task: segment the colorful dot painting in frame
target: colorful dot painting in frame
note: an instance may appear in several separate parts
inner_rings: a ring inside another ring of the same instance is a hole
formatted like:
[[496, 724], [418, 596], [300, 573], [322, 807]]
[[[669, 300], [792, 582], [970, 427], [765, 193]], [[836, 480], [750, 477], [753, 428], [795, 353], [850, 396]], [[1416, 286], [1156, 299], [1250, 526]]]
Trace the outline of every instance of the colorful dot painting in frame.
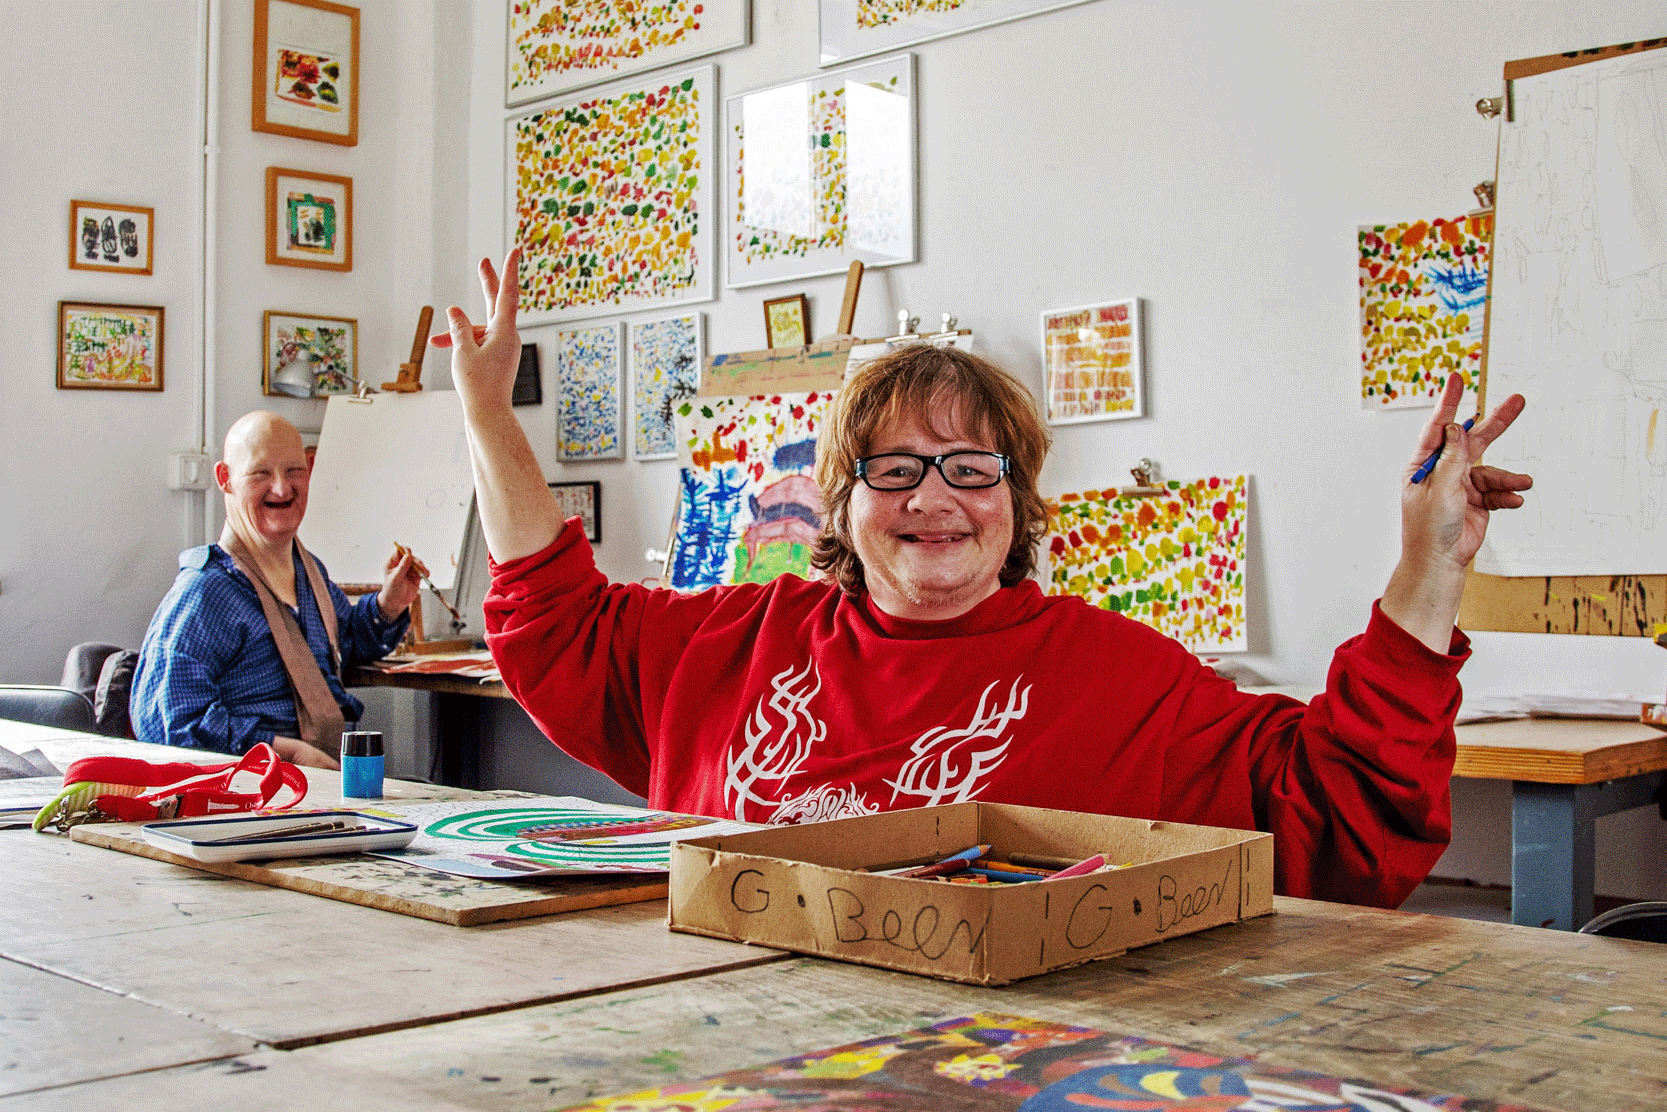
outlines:
[[821, 527], [823, 512], [820, 494], [813, 477], [816, 439], [831, 406], [832, 392], [814, 391], [806, 393], [692, 398], [680, 405], [677, 422], [680, 483], [677, 517], [664, 581], [677, 590], [698, 590], [721, 584], [769, 581], [787, 572], [808, 578], [810, 550]]
[[1082, 0], [819, 0], [820, 65], [827, 66], [967, 31], [1086, 2]]
[[1161, 481], [1163, 493], [1154, 495], [1123, 494], [1118, 488], [1070, 493], [1051, 500], [1049, 530], [1043, 542], [1049, 565], [1047, 594], [1075, 594], [1102, 608], [1127, 615], [1181, 642], [1194, 652], [1246, 650], [1245, 578], [1248, 475]]
[[1145, 415], [1139, 301], [1133, 298], [1066, 309], [1043, 311], [1041, 327], [1047, 422], [1057, 425], [1102, 420], [1135, 418]]
[[677, 454], [676, 421], [678, 407], [697, 393], [705, 347], [700, 313], [630, 323], [629, 331], [633, 458], [643, 460], [675, 458]]
[[1358, 232], [1361, 348], [1361, 395], [1366, 408], [1433, 406], [1453, 370], [1464, 374], [1468, 398], [1474, 403], [1481, 362], [1494, 214], [1490, 211], [1463, 217], [1361, 227]]
[[555, 337], [557, 393], [557, 459], [564, 461], [615, 459], [624, 457], [620, 388], [623, 366], [623, 323], [560, 331]]
[[636, 3], [619, 0], [509, 0], [506, 30], [506, 107], [513, 107], [572, 90], [741, 46], [748, 43], [748, 0], [645, 0]]
[[725, 98], [726, 186], [726, 286], [731, 288], [846, 271], [853, 260], [875, 267], [914, 261], [916, 248], [913, 55], [900, 54], [852, 68]]
[[1097, 1108], [1139, 1112], [1384, 1112], [1531, 1112], [1524, 1106], [1453, 1094], [1383, 1087], [1241, 1057], [1230, 1058], [1139, 1037], [997, 1013], [975, 1013], [902, 1033], [885, 1035], [694, 1080], [681, 1081], [572, 1106], [567, 1112], [685, 1112], [889, 1109], [977, 1109], [981, 1112], [1086, 1112]]
[[536, 324], [711, 300], [714, 228], [711, 120], [715, 119], [713, 66], [706, 66], [612, 86], [565, 99], [506, 121], [506, 237], [523, 249], [520, 282], [522, 324]]

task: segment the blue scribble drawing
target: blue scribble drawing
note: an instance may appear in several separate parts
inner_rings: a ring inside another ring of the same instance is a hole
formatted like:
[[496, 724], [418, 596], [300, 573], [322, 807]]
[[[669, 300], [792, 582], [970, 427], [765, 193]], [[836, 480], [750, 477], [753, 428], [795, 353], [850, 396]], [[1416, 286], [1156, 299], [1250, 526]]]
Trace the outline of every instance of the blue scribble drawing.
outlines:
[[708, 486], [689, 468], [681, 468], [681, 502], [672, 560], [671, 585], [678, 590], [699, 590], [725, 582], [728, 565], [728, 550], [735, 537], [735, 518], [746, 489], [745, 475], [739, 468], [723, 467], [712, 471], [713, 485]]
[[631, 325], [633, 392], [634, 457], [640, 459], [669, 458], [676, 455], [675, 411], [681, 402], [694, 396], [698, 387], [702, 348], [699, 314], [645, 322]]
[[807, 474], [813, 472], [815, 461], [816, 441], [813, 437], [798, 441], [784, 444], [776, 449], [773, 458], [774, 468], [784, 472], [803, 472]]
[[1435, 265], [1426, 269], [1426, 275], [1435, 283], [1437, 296], [1443, 305], [1452, 312], [1464, 312], [1484, 306], [1487, 300], [1488, 273], [1486, 268], [1468, 266], [1462, 262], [1457, 267]]

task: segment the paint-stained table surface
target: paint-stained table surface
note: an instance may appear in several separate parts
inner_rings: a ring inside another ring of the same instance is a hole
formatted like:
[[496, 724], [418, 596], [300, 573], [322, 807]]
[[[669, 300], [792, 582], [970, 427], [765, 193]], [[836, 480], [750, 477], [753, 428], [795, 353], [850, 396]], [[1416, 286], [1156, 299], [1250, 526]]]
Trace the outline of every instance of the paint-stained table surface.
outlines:
[[347, 1078], [354, 1092], [399, 1096], [413, 1106], [507, 1111], [558, 1108], [601, 1096], [663, 1086], [985, 1010], [1086, 1026], [1388, 1086], [1458, 1094], [1559, 1112], [1667, 1107], [1667, 957], [1651, 944], [1280, 898], [1275, 913], [1008, 986], [987, 989], [805, 957], [290, 1051], [263, 1050], [228, 1061], [76, 1086], [26, 1098], [19, 1108], [153, 1107], [265, 1108], [327, 1106]]

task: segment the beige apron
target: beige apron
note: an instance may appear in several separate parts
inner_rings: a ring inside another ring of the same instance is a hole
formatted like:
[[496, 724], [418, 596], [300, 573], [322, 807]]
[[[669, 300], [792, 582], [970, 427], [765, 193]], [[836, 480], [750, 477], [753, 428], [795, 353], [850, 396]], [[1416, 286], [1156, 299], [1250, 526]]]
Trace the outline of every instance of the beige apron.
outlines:
[[[259, 571], [242, 541], [234, 536], [220, 540], [221, 546], [253, 584], [270, 628], [283, 665], [293, 689], [300, 737], [333, 758], [338, 758], [345, 719], [292, 611], [279, 600]], [[339, 675], [340, 657], [336, 616], [328, 589], [316, 562], [296, 538], [294, 542], [329, 640], [332, 667]]]

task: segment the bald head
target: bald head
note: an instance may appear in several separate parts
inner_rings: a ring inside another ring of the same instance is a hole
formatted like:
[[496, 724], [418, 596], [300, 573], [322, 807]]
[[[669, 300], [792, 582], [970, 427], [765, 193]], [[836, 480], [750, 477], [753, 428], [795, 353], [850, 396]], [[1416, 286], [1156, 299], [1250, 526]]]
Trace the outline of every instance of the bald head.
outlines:
[[223, 447], [222, 459], [230, 465], [236, 458], [240, 462], [250, 454], [271, 445], [283, 448], [293, 447], [296, 454], [305, 456], [299, 431], [289, 421], [271, 411], [257, 410], [241, 416], [228, 430]]
[[216, 478], [225, 496], [227, 526], [249, 546], [287, 546], [298, 530], [306, 510], [308, 494], [308, 465], [300, 433], [288, 420], [268, 411], [254, 411], [238, 419], [227, 432], [221, 461], [216, 465]]

